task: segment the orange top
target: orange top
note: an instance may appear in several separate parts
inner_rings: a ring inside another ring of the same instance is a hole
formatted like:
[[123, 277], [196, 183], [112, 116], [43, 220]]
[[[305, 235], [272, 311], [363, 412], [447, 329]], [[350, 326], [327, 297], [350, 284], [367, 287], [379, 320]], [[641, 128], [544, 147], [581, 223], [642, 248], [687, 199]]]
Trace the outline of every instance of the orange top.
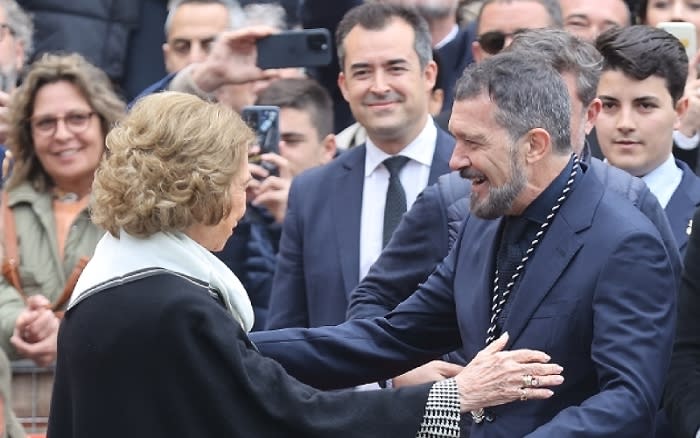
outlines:
[[53, 208], [56, 228], [57, 242], [60, 258], [62, 261], [64, 254], [64, 246], [71, 227], [74, 221], [82, 210], [88, 205], [90, 197], [85, 195], [83, 198], [77, 201], [61, 201], [57, 199], [53, 199]]

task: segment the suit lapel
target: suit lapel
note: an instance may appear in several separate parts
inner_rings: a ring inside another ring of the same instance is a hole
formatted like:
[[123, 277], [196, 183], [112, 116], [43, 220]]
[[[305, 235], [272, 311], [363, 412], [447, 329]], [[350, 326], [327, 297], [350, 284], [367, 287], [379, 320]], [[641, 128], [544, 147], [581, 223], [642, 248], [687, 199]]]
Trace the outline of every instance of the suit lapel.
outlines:
[[[459, 318], [460, 325], [467, 323], [461, 331], [464, 345], [475, 350], [469, 352], [471, 357], [483, 348], [490, 319], [491, 298], [495, 265], [496, 238], [502, 219], [496, 220], [483, 220], [470, 215], [466, 219], [463, 237], [459, 241], [459, 256], [456, 269], [454, 285], [455, 304], [459, 315], [464, 315]], [[476, 252], [473, 248], [480, 248]]]
[[429, 176], [428, 185], [434, 184], [440, 176], [450, 172], [449, 163], [455, 142], [453, 138], [439, 127], [437, 129], [436, 145], [431, 166]]
[[577, 183], [578, 190], [574, 190], [553, 221], [540, 244], [525, 267], [525, 272], [515, 294], [503, 331], [508, 331], [510, 336], [509, 345], [515, 343], [537, 309], [569, 265], [583, 243], [578, 233], [590, 226], [597, 206], [603, 193], [602, 185], [589, 169]]
[[690, 227], [690, 222], [697, 207], [700, 203], [700, 180], [685, 163], [676, 159], [676, 163], [683, 173], [680, 184], [674, 192], [665, 209], [666, 214], [672, 231], [679, 249], [683, 254], [687, 244], [688, 238], [688, 231]]
[[330, 194], [333, 198], [333, 216], [336, 230], [337, 256], [341, 267], [346, 296], [356, 286], [359, 280], [359, 252], [361, 217], [362, 198], [364, 179], [365, 146], [361, 145], [347, 152], [347, 157], [338, 157], [344, 161], [341, 167], [341, 171], [335, 176]]

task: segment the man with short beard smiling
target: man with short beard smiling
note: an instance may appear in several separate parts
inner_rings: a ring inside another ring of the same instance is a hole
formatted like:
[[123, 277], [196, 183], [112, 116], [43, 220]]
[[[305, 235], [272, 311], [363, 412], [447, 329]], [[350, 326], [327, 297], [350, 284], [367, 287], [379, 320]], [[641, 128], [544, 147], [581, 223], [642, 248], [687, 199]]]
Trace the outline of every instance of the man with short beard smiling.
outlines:
[[[262, 353], [279, 361], [288, 372], [306, 383], [340, 387], [390, 375], [460, 347], [467, 359], [505, 332], [511, 337], [507, 347], [543, 350], [564, 367], [565, 382], [550, 400], [528, 401], [528, 391], [540, 383], [530, 375], [522, 375], [520, 402], [499, 406], [484, 406], [471, 412], [474, 423], [469, 431], [472, 438], [585, 436], [610, 438], [647, 436], [660, 400], [669, 360], [675, 323], [675, 293], [677, 279], [662, 238], [649, 219], [574, 155], [570, 137], [570, 107], [567, 87], [561, 75], [538, 58], [538, 52], [522, 50], [500, 54], [468, 68], [457, 84], [450, 129], [457, 141], [450, 165], [472, 179], [471, 210], [449, 255], [417, 291], [382, 318], [349, 321], [341, 326], [261, 332], [251, 337]], [[522, 185], [513, 181], [512, 166], [519, 166], [527, 181], [507, 202], [490, 202], [496, 187]]]

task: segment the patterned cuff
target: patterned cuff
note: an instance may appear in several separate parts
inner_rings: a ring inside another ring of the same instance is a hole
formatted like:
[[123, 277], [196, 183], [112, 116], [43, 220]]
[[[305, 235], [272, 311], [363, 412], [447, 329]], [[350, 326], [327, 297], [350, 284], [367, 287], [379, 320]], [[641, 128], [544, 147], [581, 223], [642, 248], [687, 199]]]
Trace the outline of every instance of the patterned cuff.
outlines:
[[436, 383], [432, 387], [429, 393], [424, 416], [416, 438], [460, 438], [460, 403], [457, 385], [453, 377]]

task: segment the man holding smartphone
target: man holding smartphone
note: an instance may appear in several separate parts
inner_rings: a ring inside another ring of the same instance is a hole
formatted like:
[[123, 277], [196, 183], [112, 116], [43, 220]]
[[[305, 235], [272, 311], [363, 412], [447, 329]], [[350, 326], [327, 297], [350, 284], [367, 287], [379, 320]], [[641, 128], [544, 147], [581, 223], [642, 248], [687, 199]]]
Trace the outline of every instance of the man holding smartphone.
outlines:
[[248, 188], [248, 207], [245, 215], [222, 251], [216, 254], [239, 278], [249, 294], [255, 313], [254, 331], [263, 328], [266, 322], [272, 279], [275, 271], [282, 223], [286, 213], [289, 190], [293, 178], [308, 169], [330, 162], [335, 154], [335, 140], [333, 132], [333, 108], [331, 99], [325, 89], [312, 79], [287, 78], [273, 81], [260, 95], [257, 100], [258, 108], [278, 107], [279, 143], [273, 146], [279, 153], [268, 151], [258, 156], [261, 160], [276, 167], [277, 173], [272, 175], [269, 170], [258, 164], [250, 163], [249, 168], [254, 178]]

